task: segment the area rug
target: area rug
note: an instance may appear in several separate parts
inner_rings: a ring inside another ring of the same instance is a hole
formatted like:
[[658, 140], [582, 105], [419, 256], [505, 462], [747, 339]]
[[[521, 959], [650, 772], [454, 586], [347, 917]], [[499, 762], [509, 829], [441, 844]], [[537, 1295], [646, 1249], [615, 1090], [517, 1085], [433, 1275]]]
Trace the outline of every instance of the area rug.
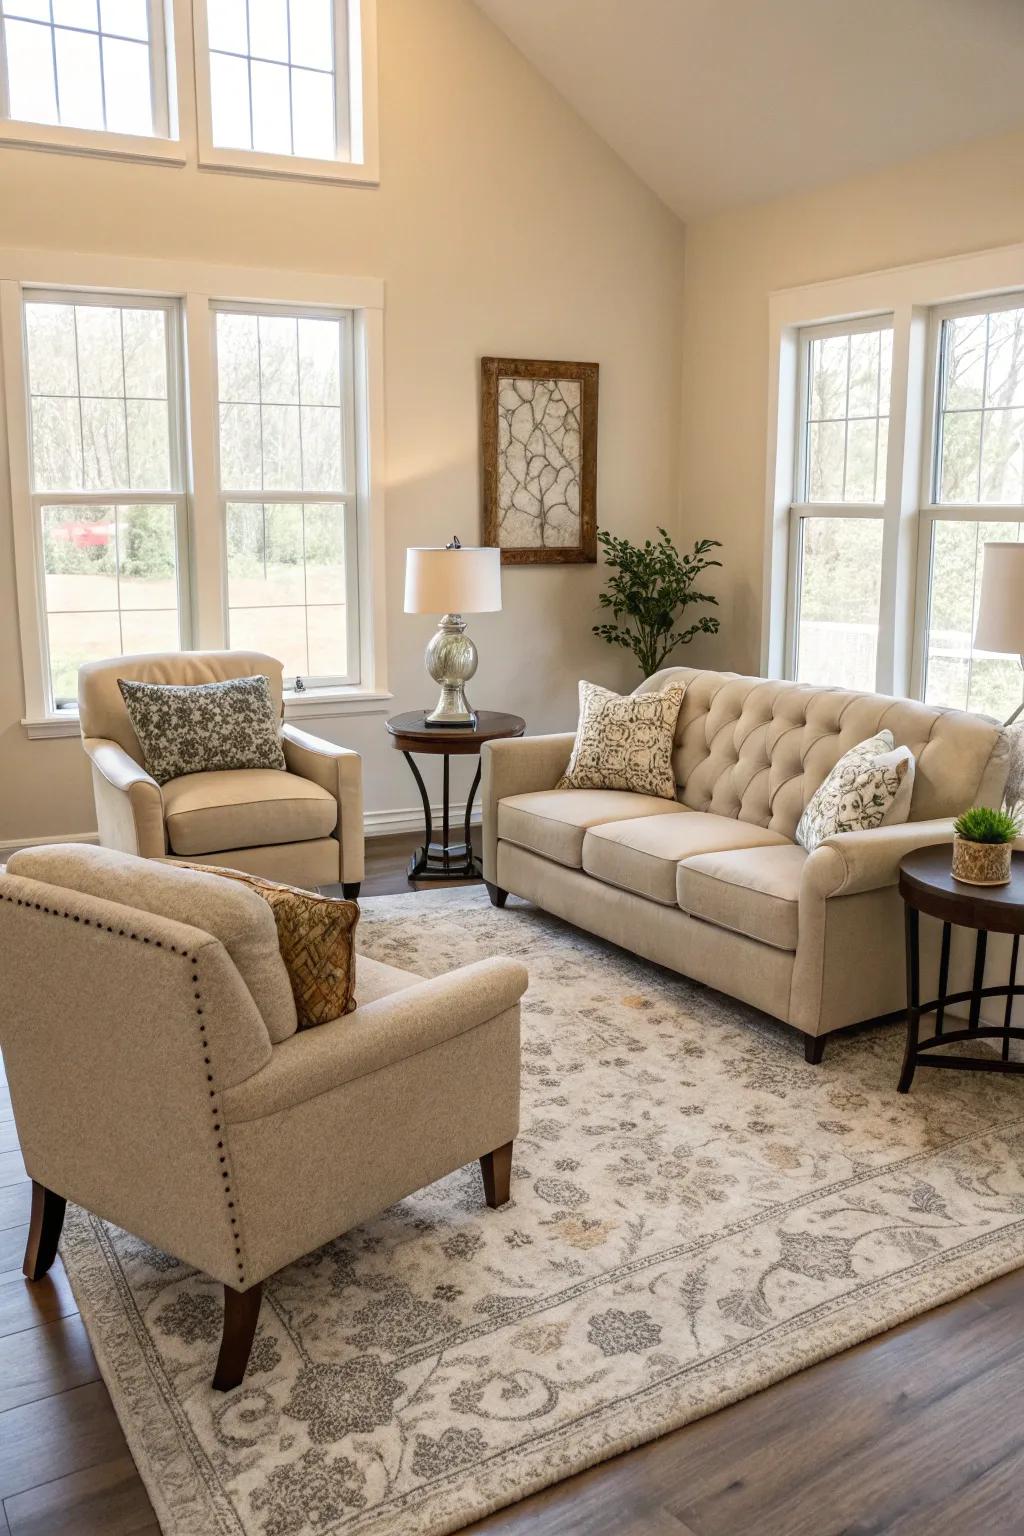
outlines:
[[270, 1280], [247, 1379], [226, 1396], [210, 1391], [220, 1325], [220, 1289], [197, 1273], [79, 1210], [69, 1210], [62, 1254], [104, 1377], [163, 1528], [171, 1536], [440, 1536], [572, 1473], [716, 1409], [1024, 1262], [1024, 1105], [1016, 1080], [921, 1071], [908, 1098], [896, 1095], [902, 1031], [890, 1025], [832, 1042], [821, 1067], [806, 1066], [799, 1038], [780, 1025], [514, 901], [499, 913], [478, 887], [366, 901], [359, 935], [366, 954], [431, 975], [497, 952], [525, 960], [532, 980], [523, 1008], [523, 1115], [513, 1166], [514, 1202], [496, 1213], [485, 1208], [477, 1165], [452, 1174]]

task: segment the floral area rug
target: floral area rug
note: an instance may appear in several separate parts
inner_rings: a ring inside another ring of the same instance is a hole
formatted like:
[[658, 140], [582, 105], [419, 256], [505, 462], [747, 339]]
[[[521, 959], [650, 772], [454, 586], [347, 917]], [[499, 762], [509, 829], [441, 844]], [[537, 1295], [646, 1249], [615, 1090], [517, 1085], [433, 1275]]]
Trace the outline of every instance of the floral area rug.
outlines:
[[359, 937], [366, 954], [430, 975], [502, 951], [524, 959], [532, 976], [523, 1011], [523, 1120], [513, 1165], [513, 1204], [488, 1211], [477, 1165], [458, 1171], [270, 1279], [246, 1382], [225, 1396], [209, 1389], [221, 1325], [219, 1286], [80, 1210], [70, 1210], [62, 1252], [101, 1368], [164, 1530], [172, 1536], [440, 1536], [556, 1480], [718, 1408], [1024, 1262], [1024, 1102], [1013, 1079], [920, 1071], [909, 1097], [896, 1095], [903, 1031], [891, 1025], [832, 1042], [820, 1067], [805, 1065], [799, 1037], [763, 1016], [615, 949], [515, 900], [496, 912], [479, 887], [366, 901]]

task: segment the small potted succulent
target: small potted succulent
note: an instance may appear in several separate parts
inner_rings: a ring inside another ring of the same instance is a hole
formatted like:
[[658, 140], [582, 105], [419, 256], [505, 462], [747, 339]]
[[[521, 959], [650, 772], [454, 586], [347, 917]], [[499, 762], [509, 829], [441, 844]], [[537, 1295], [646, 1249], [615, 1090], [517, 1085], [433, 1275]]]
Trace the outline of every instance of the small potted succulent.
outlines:
[[1011, 858], [1014, 840], [1020, 835], [1021, 827], [1017, 819], [1005, 811], [982, 807], [975, 807], [964, 812], [954, 823], [952, 874], [957, 881], [980, 886], [994, 886], [1009, 883], [1011, 876]]

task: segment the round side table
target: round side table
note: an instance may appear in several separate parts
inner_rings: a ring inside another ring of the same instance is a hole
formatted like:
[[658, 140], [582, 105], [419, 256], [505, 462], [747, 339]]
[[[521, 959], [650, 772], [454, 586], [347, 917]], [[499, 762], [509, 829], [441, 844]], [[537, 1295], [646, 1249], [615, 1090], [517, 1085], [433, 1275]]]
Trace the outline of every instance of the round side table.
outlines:
[[[479, 878], [481, 870], [471, 846], [471, 820], [473, 804], [481, 777], [481, 768], [478, 764], [465, 809], [462, 842], [452, 842], [449, 785], [449, 761], [451, 756], [479, 755], [483, 744], [491, 740], [522, 736], [525, 730], [525, 721], [517, 715], [488, 711], [478, 711], [476, 727], [438, 727], [425, 724], [424, 710], [392, 716], [386, 723], [393, 747], [403, 753], [417, 784], [424, 813], [425, 841], [413, 855], [408, 866], [408, 879]], [[434, 840], [432, 813], [424, 781], [414, 759], [413, 753], [443, 756], [443, 793], [442, 834], [440, 842]]]
[[[901, 860], [899, 887], [905, 906], [908, 1013], [906, 1050], [898, 1092], [908, 1092], [917, 1066], [1009, 1072], [1024, 1072], [1024, 1061], [1009, 1060], [1010, 1040], [1024, 1038], [1024, 1028], [1011, 1024], [1014, 997], [1024, 994], [1024, 986], [1016, 980], [1020, 936], [1024, 931], [1024, 853], [1013, 852], [1011, 880], [1006, 886], [976, 887], [952, 878], [950, 843], [918, 850]], [[920, 1002], [919, 917], [922, 912], [943, 923], [937, 996], [932, 1002]], [[972, 984], [968, 991], [948, 992], [951, 931], [953, 924], [977, 931]], [[983, 985], [989, 932], [1013, 935], [1008, 983], [1004, 985]], [[952, 1042], [994, 1039], [1002, 1042], [1000, 1055], [969, 1056], [941, 1054], [938, 1049]], [[1002, 1026], [981, 1025], [980, 1017], [982, 1001], [994, 997], [1006, 998]], [[966, 1028], [958, 1018], [951, 1029], [944, 1027], [946, 1008], [961, 1003], [970, 1004]], [[934, 1033], [924, 1041], [919, 1038], [922, 1015], [935, 1014]]]

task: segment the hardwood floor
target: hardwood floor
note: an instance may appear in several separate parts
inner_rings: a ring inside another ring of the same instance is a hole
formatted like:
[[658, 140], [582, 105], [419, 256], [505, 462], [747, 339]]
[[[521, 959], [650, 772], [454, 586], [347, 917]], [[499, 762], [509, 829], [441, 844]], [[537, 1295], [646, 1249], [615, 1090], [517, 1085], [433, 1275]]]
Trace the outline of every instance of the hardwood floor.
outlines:
[[[1024, 1327], [1023, 1269], [732, 1406], [532, 1497], [471, 1527], [473, 1536], [735, 1536], [993, 1536], [1024, 1531]], [[0, 1078], [0, 1536], [157, 1536], [158, 1526], [101, 1380], [59, 1259], [46, 1279], [30, 1286], [19, 1274], [28, 1226], [29, 1188], [18, 1148], [6, 1083]], [[409, 890], [404, 873], [413, 838], [393, 837], [369, 842], [365, 896]]]

